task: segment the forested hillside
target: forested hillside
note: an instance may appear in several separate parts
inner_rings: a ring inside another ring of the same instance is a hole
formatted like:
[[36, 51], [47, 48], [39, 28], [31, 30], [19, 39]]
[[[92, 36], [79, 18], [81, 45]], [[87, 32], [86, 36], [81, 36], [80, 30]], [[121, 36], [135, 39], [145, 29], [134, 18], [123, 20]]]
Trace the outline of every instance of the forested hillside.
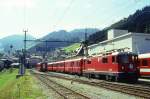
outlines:
[[130, 32], [146, 33], [150, 33], [150, 6], [148, 6], [140, 10], [138, 10], [132, 15], [131, 15], [127, 18], [125, 18], [116, 23], [115, 23], [108, 27], [100, 31], [96, 32], [96, 33], [89, 36], [89, 44], [97, 43], [101, 41], [106, 40], [107, 35], [107, 31], [110, 29], [117, 29], [128, 30]]

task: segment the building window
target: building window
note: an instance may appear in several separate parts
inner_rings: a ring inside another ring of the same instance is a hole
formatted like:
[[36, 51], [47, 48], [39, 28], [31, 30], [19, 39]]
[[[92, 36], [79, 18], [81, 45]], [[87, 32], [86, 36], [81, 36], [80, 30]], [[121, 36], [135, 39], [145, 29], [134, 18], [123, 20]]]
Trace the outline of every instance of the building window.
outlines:
[[144, 66], [148, 66], [148, 61], [146, 60], [142, 60], [142, 65]]
[[108, 58], [104, 57], [103, 59], [102, 57], [102, 63], [108, 63]]

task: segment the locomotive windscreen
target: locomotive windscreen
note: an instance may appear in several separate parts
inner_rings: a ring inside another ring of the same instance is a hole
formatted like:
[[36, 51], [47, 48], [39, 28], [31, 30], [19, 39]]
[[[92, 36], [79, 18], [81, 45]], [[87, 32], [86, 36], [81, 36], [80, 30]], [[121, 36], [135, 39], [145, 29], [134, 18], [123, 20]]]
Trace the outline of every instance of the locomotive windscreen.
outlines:
[[138, 59], [137, 55], [131, 54], [120, 54], [122, 55], [118, 55], [118, 63], [124, 63], [137, 62], [138, 60]]
[[118, 58], [119, 58], [118, 61], [122, 63], [129, 63], [129, 56], [126, 54], [122, 55], [119, 55]]

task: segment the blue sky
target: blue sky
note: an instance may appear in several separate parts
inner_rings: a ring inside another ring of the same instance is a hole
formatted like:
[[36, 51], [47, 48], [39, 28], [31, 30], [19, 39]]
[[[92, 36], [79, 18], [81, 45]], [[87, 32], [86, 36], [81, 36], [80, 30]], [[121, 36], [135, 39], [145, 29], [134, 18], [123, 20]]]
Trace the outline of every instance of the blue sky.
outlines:
[[28, 34], [32, 35], [37, 38], [41, 37], [47, 34], [48, 33], [56, 30], [65, 29], [69, 31], [76, 28], [84, 28], [89, 27], [102, 29], [125, 17], [128, 17], [129, 15], [134, 13], [137, 9], [141, 9], [145, 6], [150, 4], [150, 0], [0, 0], [0, 31], [0, 38], [10, 35], [17, 34], [23, 34], [22, 30], [25, 28], [28, 28]]

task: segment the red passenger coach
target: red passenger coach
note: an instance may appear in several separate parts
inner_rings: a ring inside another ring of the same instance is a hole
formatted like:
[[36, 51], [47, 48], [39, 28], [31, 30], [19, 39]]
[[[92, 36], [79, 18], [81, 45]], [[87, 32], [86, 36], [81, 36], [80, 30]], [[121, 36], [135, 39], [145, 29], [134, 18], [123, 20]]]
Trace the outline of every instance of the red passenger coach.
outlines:
[[[83, 60], [82, 58], [79, 58], [75, 59], [68, 59], [64, 61], [61, 61], [48, 63], [47, 70], [47, 71], [60, 72], [68, 73], [72, 74], [76, 74], [81, 75], [82, 74], [82, 70]], [[39, 67], [39, 64], [37, 64], [37, 67]]]
[[48, 63], [47, 68], [48, 71], [53, 71], [53, 63]]
[[150, 53], [144, 53], [146, 54], [140, 54], [139, 57], [140, 73], [140, 75], [144, 77], [150, 77]]
[[138, 56], [136, 54], [125, 52], [115, 52], [115, 53], [104, 55], [92, 57], [87, 60], [86, 60], [84, 69], [83, 70], [84, 75], [88, 74], [90, 76], [94, 76], [96, 75], [100, 77], [105, 77], [107, 81], [108, 80], [113, 80], [113, 79], [117, 81], [120, 80], [125, 79], [135, 81], [137, 81], [139, 73], [139, 71], [137, 67], [138, 65]]
[[57, 61], [59, 62], [48, 63], [48, 69], [49, 67], [48, 71], [62, 72], [64, 72], [65, 67], [63, 66], [65, 66], [65, 62], [63, 61]]
[[81, 75], [82, 73], [82, 69], [84, 60], [81, 58], [77, 58], [79, 59], [74, 59], [66, 60], [65, 63], [65, 72], [68, 73]]

